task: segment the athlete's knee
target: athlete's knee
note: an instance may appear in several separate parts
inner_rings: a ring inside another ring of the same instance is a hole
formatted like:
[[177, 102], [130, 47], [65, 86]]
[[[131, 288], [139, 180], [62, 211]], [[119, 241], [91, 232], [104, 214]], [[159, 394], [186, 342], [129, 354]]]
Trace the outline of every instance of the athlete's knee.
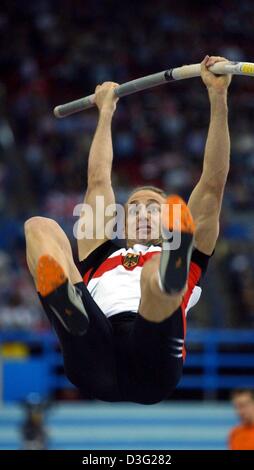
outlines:
[[152, 274], [157, 273], [159, 269], [160, 258], [160, 254], [156, 254], [144, 264], [141, 274], [141, 282], [146, 282], [150, 279]]
[[24, 229], [27, 248], [28, 249], [45, 245], [45, 242], [53, 244], [58, 243], [59, 245], [59, 238], [61, 241], [60, 233], [61, 229], [59, 225], [53, 220], [48, 218], [36, 216], [27, 220], [24, 225]]
[[44, 217], [39, 216], [35, 216], [30, 218], [25, 222], [24, 227], [25, 234], [26, 236], [29, 234], [42, 231], [55, 229], [60, 228], [58, 224], [52, 219]]
[[152, 295], [156, 295], [158, 293], [162, 293], [159, 289], [159, 265], [160, 255], [154, 255], [153, 258], [146, 262], [142, 270], [140, 282], [142, 295], [148, 296]]

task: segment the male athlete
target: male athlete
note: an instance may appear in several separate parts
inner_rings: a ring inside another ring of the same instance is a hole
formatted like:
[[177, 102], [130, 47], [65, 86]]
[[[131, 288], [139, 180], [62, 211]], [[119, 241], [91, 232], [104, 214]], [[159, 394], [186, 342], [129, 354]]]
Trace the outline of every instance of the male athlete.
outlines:
[[[219, 217], [229, 166], [230, 144], [227, 117], [227, 90], [231, 80], [230, 76], [215, 76], [208, 68], [215, 63], [227, 59], [206, 56], [202, 63], [202, 79], [208, 90], [211, 110], [209, 130], [206, 144], [202, 175], [189, 200], [188, 206], [177, 196], [166, 197], [158, 188], [139, 188], [132, 193], [127, 202], [132, 209], [126, 211], [126, 226], [136, 235], [129, 238], [127, 229], [125, 240], [111, 240], [109, 235], [99, 238], [78, 237], [78, 247], [80, 271], [74, 263], [70, 244], [65, 234], [56, 222], [47, 218], [33, 217], [26, 222], [25, 229], [27, 248], [27, 261], [43, 306], [60, 340], [67, 378], [83, 392], [85, 398], [109, 401], [129, 401], [145, 404], [156, 403], [169, 397], [180, 380], [185, 353], [186, 313], [198, 300], [201, 292], [198, 283], [214, 250], [219, 231]], [[117, 84], [108, 82], [96, 88], [95, 99], [99, 112], [99, 120], [90, 151], [88, 166], [88, 180], [85, 203], [91, 207], [96, 216], [80, 220], [81, 226], [85, 221], [86, 229], [92, 223], [94, 232], [104, 229], [110, 220], [96, 205], [96, 196], [103, 196], [105, 207], [115, 202], [114, 193], [111, 185], [112, 149], [111, 124], [117, 101], [113, 91]], [[161, 219], [160, 211], [163, 204], [167, 205], [169, 212], [162, 220], [163, 230], [172, 231], [176, 225], [175, 233], [181, 236], [181, 245], [170, 250], [170, 239], [165, 240], [162, 232], [154, 239], [153, 234]], [[180, 204], [181, 209], [174, 224], [173, 204]]]

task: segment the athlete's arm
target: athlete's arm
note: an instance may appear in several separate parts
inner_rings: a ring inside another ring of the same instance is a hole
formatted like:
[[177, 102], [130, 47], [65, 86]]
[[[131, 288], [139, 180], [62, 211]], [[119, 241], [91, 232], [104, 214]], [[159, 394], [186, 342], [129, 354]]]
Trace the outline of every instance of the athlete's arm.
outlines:
[[198, 183], [191, 194], [188, 204], [194, 219], [196, 225], [195, 236], [195, 245], [198, 250], [208, 255], [211, 255], [215, 247], [219, 232], [219, 219], [221, 208], [223, 195], [229, 169], [230, 145], [230, 141], [228, 125], [227, 90], [232, 77], [228, 75], [216, 76], [207, 69], [216, 62], [227, 60], [220, 57], [207, 57], [202, 61], [201, 72], [202, 79], [207, 88], [210, 102], [210, 124], [205, 149], [202, 175]]
[[[113, 91], [117, 84], [110, 82], [105, 83], [96, 87], [95, 96], [95, 101], [99, 111], [99, 117], [97, 127], [90, 150], [88, 164], [88, 171], [87, 190], [85, 196], [84, 202], [92, 208], [93, 214], [93, 218], [81, 212], [78, 241], [78, 252], [80, 261], [86, 258], [91, 252], [105, 241], [106, 237], [104, 233], [105, 225], [109, 223], [110, 217], [104, 219], [104, 210], [108, 205], [116, 203], [111, 182], [111, 174], [113, 155], [111, 128], [112, 119], [118, 99], [115, 96]], [[93, 229], [93, 239], [83, 237], [84, 227], [89, 233], [89, 229]], [[101, 207], [96, 202], [96, 196], [103, 196], [103, 203]], [[96, 239], [96, 229], [97, 233], [101, 233], [104, 237]]]

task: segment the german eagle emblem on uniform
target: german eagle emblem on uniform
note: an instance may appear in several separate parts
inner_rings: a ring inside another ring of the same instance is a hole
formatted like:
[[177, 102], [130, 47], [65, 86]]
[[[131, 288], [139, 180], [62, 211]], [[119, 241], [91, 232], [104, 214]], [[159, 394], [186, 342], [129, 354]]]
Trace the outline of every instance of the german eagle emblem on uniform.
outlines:
[[127, 253], [123, 260], [123, 265], [126, 269], [130, 269], [135, 267], [138, 263], [140, 256], [139, 254], [129, 253]]

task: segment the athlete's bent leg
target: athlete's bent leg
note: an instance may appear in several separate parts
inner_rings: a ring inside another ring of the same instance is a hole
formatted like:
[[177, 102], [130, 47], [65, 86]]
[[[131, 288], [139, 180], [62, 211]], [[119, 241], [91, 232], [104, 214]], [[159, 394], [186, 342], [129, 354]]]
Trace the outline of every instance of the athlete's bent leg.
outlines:
[[50, 219], [39, 217], [35, 217], [28, 220], [25, 225], [25, 231], [27, 247], [27, 260], [30, 271], [34, 279], [37, 290], [45, 300], [64, 327], [66, 331], [74, 335], [83, 335], [87, 331], [88, 323], [88, 318], [87, 313], [84, 308], [79, 289], [75, 288], [75, 284], [82, 282], [82, 278], [74, 262], [71, 249], [70, 244], [64, 232], [56, 222]]
[[[163, 214], [163, 226], [172, 233], [176, 226], [174, 233], [179, 237], [180, 245], [173, 250], [168, 239], [163, 241], [161, 254], [155, 256], [144, 265], [141, 276], [141, 301], [139, 309], [139, 313], [147, 320], [155, 322], [160, 322], [171, 316], [180, 306], [187, 287], [187, 283], [195, 228], [192, 216], [189, 209], [183, 200], [177, 195], [169, 196], [166, 201], [168, 208], [168, 213]], [[175, 216], [174, 205], [178, 205], [180, 209]]]
[[139, 314], [134, 321], [128, 344], [130, 369], [129, 382], [125, 388], [132, 401], [143, 404], [153, 404], [169, 398], [177, 386], [182, 376], [184, 345], [184, 324], [185, 322], [184, 313], [180, 307], [168, 318], [162, 322], [158, 323], [148, 321]]
[[81, 336], [74, 336], [68, 333], [43, 297], [39, 295], [43, 307], [59, 339], [63, 356], [65, 373], [68, 379], [82, 392], [85, 399], [97, 399], [110, 402], [121, 401], [121, 396], [118, 385], [113, 333], [111, 324], [95, 302], [83, 282], [75, 285], [81, 291], [82, 301], [89, 318], [89, 326], [85, 335]]
[[46, 254], [52, 256], [62, 267], [70, 281], [73, 284], [83, 281], [81, 275], [74, 262], [70, 243], [66, 235], [60, 226], [52, 219], [41, 217], [32, 217], [25, 222], [25, 232], [27, 255], [27, 261], [30, 272], [32, 275], [37, 287], [37, 281], [36, 277], [38, 261], [40, 257]]
[[[99, 399], [107, 401], [118, 401], [122, 398], [119, 394], [115, 363], [113, 334], [111, 325], [92, 298], [84, 284], [79, 271], [75, 265], [70, 244], [66, 235], [59, 225], [53, 220], [41, 217], [33, 217], [25, 223], [25, 232], [27, 248], [27, 260], [30, 271], [34, 279], [42, 305], [59, 339], [63, 355], [65, 372], [70, 381], [83, 392], [85, 399]], [[79, 312], [75, 311], [73, 315], [62, 316], [64, 311], [73, 310], [73, 305], [68, 305], [69, 299], [63, 285], [50, 295], [41, 295], [40, 286], [41, 282], [38, 278], [38, 274], [45, 277], [49, 276], [56, 279], [62, 275], [66, 276], [74, 291], [80, 292], [77, 300], [83, 305], [79, 305], [79, 309], [84, 309], [89, 320], [89, 326], [85, 336], [79, 336], [81, 319], [87, 328], [87, 319], [82, 314], [76, 322]], [[73, 327], [77, 328], [75, 337], [73, 333]]]
[[[132, 373], [129, 375], [132, 400], [141, 403], [156, 403], [168, 397], [174, 390], [181, 378], [183, 362], [185, 327], [185, 314], [182, 303], [187, 286], [193, 242], [194, 228], [193, 220], [188, 208], [182, 199], [177, 196], [168, 197], [167, 202], [170, 208], [176, 203], [181, 205], [180, 217], [177, 222], [178, 231], [181, 236], [181, 241], [177, 249], [170, 251], [168, 241], [162, 243], [162, 253], [155, 256], [144, 265], [141, 276], [141, 300], [139, 308], [139, 314], [134, 322], [128, 348]], [[172, 217], [170, 214], [164, 225], [171, 231], [173, 226]]]
[[186, 285], [183, 290], [174, 295], [170, 295], [164, 292], [160, 286], [159, 273], [160, 259], [161, 255], [154, 255], [152, 259], [146, 262], [142, 270], [141, 277], [141, 300], [139, 308], [139, 312], [141, 316], [150, 321], [156, 323], [161, 322], [172, 315], [177, 309], [181, 305], [184, 294], [186, 290]]

